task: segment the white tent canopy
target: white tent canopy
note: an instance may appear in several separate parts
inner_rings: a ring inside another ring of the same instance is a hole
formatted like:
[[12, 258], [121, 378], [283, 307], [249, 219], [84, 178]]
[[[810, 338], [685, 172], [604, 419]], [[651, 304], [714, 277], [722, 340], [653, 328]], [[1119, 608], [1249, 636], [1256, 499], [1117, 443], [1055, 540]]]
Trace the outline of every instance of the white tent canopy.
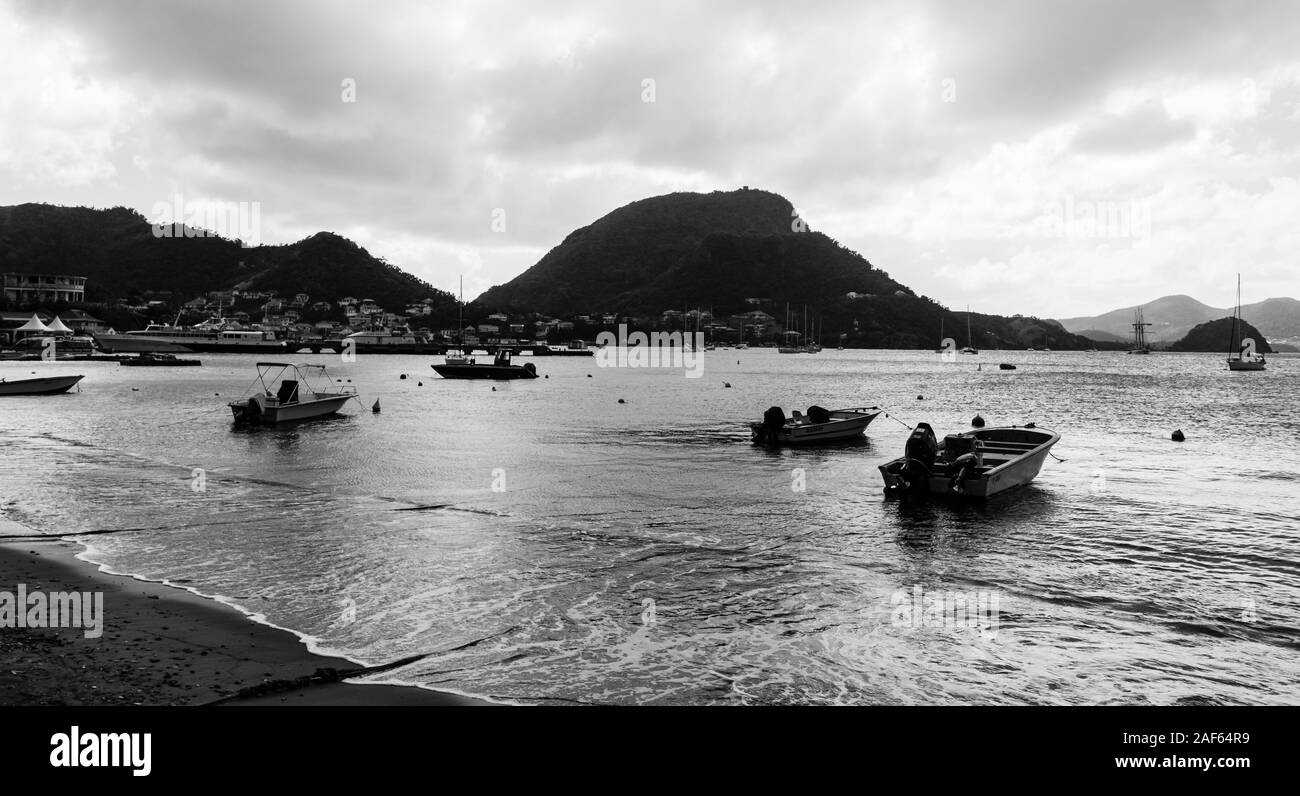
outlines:
[[47, 332], [51, 329], [43, 323], [35, 313], [31, 319], [22, 326], [14, 331], [39, 332]]
[[48, 326], [48, 331], [61, 334], [66, 333], [70, 333], [73, 331], [64, 324], [57, 315]]

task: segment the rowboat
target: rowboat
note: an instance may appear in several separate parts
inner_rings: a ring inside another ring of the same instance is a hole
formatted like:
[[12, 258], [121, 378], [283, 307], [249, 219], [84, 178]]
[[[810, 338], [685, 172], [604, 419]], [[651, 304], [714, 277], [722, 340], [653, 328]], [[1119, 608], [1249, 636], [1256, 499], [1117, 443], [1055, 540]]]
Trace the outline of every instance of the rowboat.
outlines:
[[977, 429], [966, 433], [946, 436], [941, 443], [937, 442], [932, 427], [920, 422], [907, 441], [905, 455], [879, 467], [888, 497], [911, 493], [978, 498], [986, 498], [1029, 483], [1039, 472], [1052, 447], [1061, 438], [1058, 433], [1046, 429], [1013, 426]]
[[[315, 419], [329, 416], [338, 412], [347, 401], [358, 397], [355, 388], [346, 386], [331, 387], [319, 392], [307, 383], [306, 372], [314, 370], [319, 371], [319, 377], [329, 381], [324, 365], [300, 365], [272, 362], [256, 363], [261, 390], [246, 399], [229, 403], [236, 423], [268, 424]], [[294, 378], [284, 378], [290, 374]], [[268, 377], [277, 368], [275, 374]], [[273, 393], [272, 386], [277, 386]]]
[[0, 396], [9, 395], [49, 395], [65, 393], [85, 377], [81, 375], [70, 376], [42, 377], [25, 379], [11, 380], [0, 378]]
[[845, 441], [860, 437], [871, 422], [881, 411], [879, 407], [851, 408], [828, 410], [814, 406], [808, 409], [808, 415], [803, 415], [798, 410], [792, 411], [792, 417], [787, 419], [781, 407], [772, 407], [765, 412], [763, 421], [750, 424], [753, 442], [762, 444], [779, 445], [821, 444]]
[[463, 356], [453, 359], [450, 355], [444, 364], [430, 366], [442, 377], [448, 379], [488, 379], [499, 380], [534, 379], [538, 377], [536, 367], [530, 362], [521, 366], [511, 364], [511, 356], [508, 349], [503, 348], [498, 351], [492, 364], [479, 364], [474, 360], [465, 361]]

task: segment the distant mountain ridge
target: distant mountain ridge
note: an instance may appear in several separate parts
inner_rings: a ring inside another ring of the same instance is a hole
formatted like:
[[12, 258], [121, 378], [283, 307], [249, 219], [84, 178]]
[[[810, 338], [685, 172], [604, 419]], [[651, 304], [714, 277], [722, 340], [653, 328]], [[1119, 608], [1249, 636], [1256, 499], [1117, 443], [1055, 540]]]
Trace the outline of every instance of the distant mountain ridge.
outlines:
[[[1194, 327], [1233, 314], [1233, 308], [1213, 308], [1187, 295], [1172, 295], [1160, 298], [1142, 305], [1144, 320], [1152, 324], [1148, 332], [1149, 339], [1171, 344], [1187, 335]], [[1300, 342], [1300, 301], [1290, 298], [1272, 298], [1242, 306], [1242, 316], [1271, 341]], [[1091, 329], [1131, 340], [1135, 306], [1114, 310], [1100, 315], [1060, 319], [1061, 324], [1070, 331], [1081, 334]]]

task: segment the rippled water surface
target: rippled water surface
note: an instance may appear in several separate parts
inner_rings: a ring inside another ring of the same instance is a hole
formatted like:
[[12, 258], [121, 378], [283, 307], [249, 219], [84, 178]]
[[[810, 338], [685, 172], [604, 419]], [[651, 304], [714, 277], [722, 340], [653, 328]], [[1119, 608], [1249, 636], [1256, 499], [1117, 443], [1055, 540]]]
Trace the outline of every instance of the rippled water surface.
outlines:
[[[10, 519], [51, 534], [130, 529], [82, 538], [90, 558], [115, 570], [173, 582], [227, 600], [308, 637], [315, 647], [372, 664], [423, 654], [385, 679], [525, 702], [652, 703], [1296, 703], [1300, 698], [1300, 359], [1276, 356], [1265, 373], [1228, 373], [1219, 356], [993, 352], [952, 362], [919, 352], [831, 351], [812, 356], [724, 350], [706, 354], [703, 378], [686, 379], [680, 370], [599, 369], [593, 359], [537, 358], [541, 380], [499, 384], [440, 380], [425, 357], [307, 357], [361, 388], [346, 417], [283, 429], [235, 430], [224, 402], [241, 395], [255, 374], [252, 356], [205, 355], [202, 369], [136, 369], [101, 363], [0, 363], [0, 375], [85, 373], [80, 394], [0, 400], [0, 510]], [[965, 430], [977, 412], [994, 425], [1035, 421], [1063, 436], [1033, 485], [980, 505], [884, 501], [876, 466], [900, 454], [910, 423], [929, 421], [940, 434]], [[771, 406], [888, 406], [860, 445], [774, 452], [750, 445], [745, 424]], [[895, 609], [918, 591], [998, 601], [994, 624], [935, 628]]]

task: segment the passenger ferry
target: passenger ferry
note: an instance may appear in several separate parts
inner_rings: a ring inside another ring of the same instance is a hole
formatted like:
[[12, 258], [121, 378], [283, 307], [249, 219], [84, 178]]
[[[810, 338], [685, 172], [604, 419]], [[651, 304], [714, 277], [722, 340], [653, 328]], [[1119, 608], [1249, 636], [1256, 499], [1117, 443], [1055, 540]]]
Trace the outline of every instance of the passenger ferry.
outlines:
[[355, 353], [396, 353], [411, 354], [436, 353], [442, 349], [433, 343], [427, 336], [414, 332], [409, 326], [399, 325], [392, 327], [372, 327], [350, 334], [343, 338], [345, 347], [349, 345], [349, 340], [354, 348]]
[[273, 332], [258, 330], [236, 330], [220, 326], [205, 326], [187, 327], [158, 324], [150, 324], [143, 330], [130, 331], [123, 335], [98, 335], [96, 339], [101, 349], [110, 352], [127, 352], [158, 351], [175, 352], [179, 350], [203, 353], [241, 353], [282, 352], [286, 350], [286, 342], [276, 339]]

